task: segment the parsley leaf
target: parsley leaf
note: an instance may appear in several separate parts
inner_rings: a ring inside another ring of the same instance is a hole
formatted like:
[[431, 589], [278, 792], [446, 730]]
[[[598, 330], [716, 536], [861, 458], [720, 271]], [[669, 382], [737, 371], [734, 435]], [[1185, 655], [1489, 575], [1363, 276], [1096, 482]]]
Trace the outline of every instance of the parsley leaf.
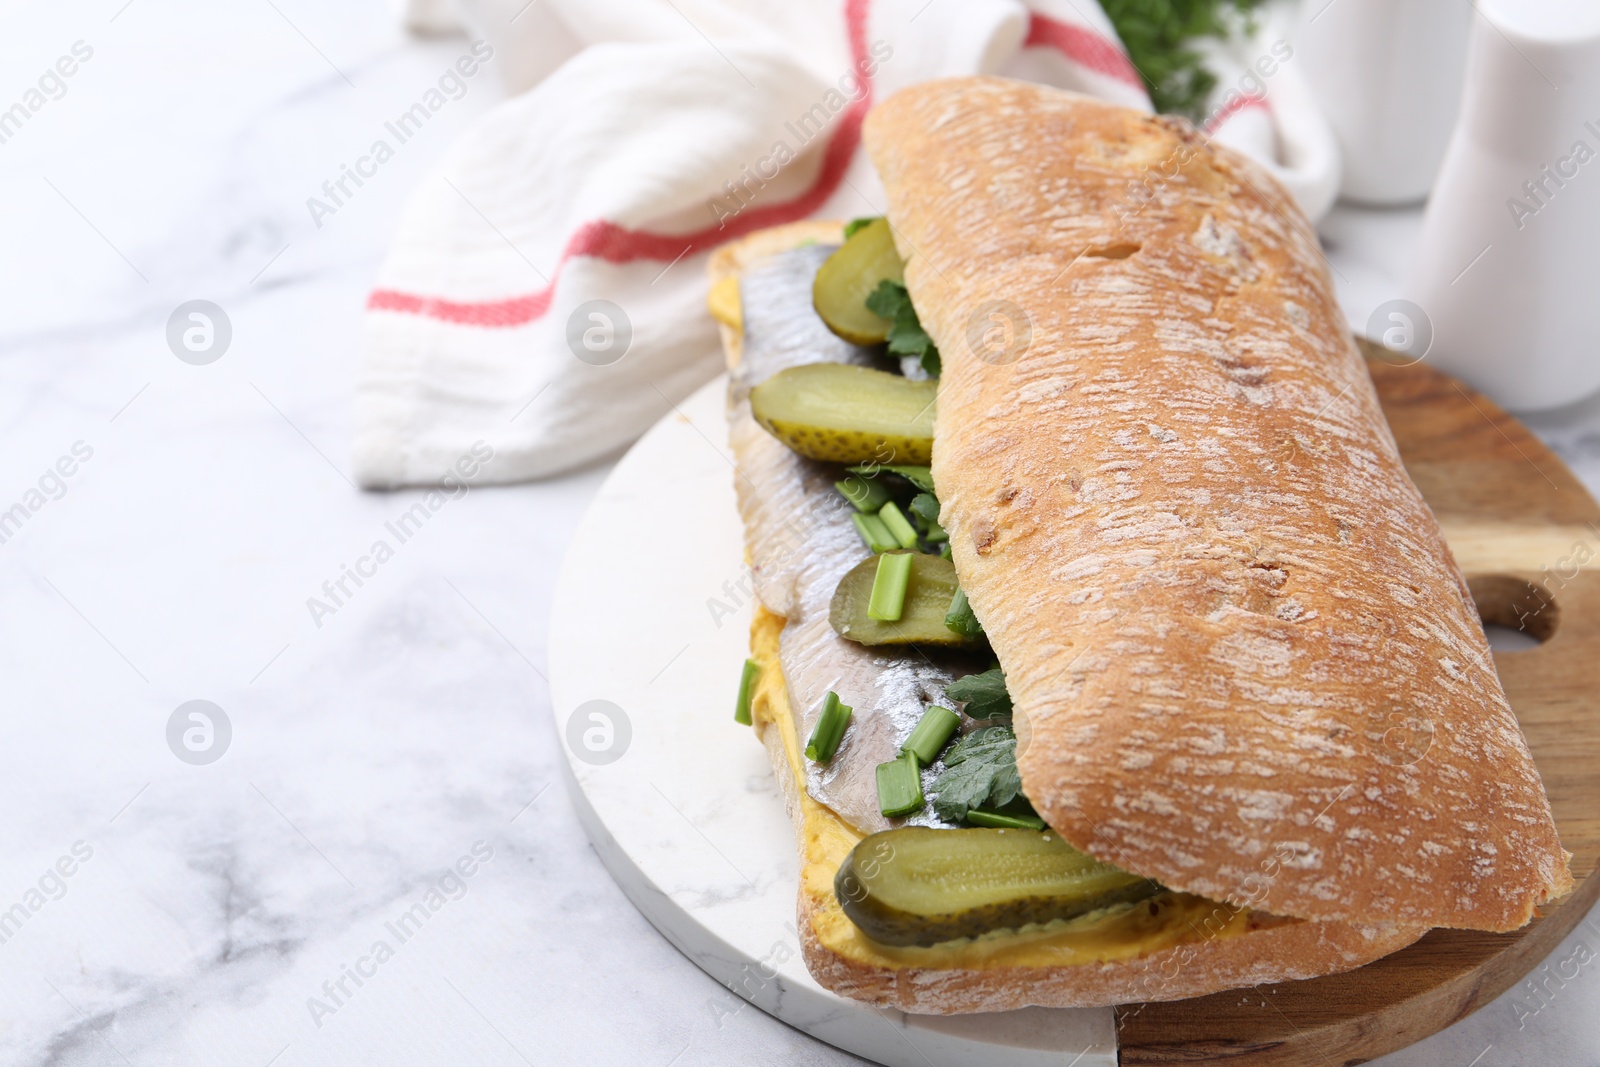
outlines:
[[906, 479], [919, 489], [932, 492], [933, 486], [930, 467], [924, 466], [892, 465], [874, 464], [870, 463], [847, 468], [850, 473], [872, 477], [881, 472], [887, 472], [898, 475]]
[[937, 348], [922, 326], [904, 285], [885, 278], [867, 298], [866, 307], [875, 314], [891, 322], [887, 337], [889, 353], [897, 355], [918, 357], [924, 370], [932, 376], [938, 377], [942, 366]]
[[965, 714], [974, 719], [1009, 719], [1012, 713], [1012, 702], [1006, 687], [1002, 670], [997, 667], [983, 673], [970, 675], [959, 679], [946, 688], [946, 695], [951, 701], [966, 701]]
[[902, 306], [910, 304], [908, 292], [903, 284], [884, 278], [872, 293], [868, 295], [865, 302], [868, 309], [880, 317], [892, 321], [896, 319]]
[[940, 505], [935, 496], [928, 492], [921, 492], [910, 502], [909, 509], [929, 524], [938, 524]]
[[983, 727], [962, 737], [944, 755], [945, 770], [932, 784], [934, 810], [941, 818], [953, 822], [963, 821], [972, 807], [1001, 807], [1012, 802], [1021, 794], [1021, 780], [1016, 764], [1016, 738], [1010, 726]]
[[1224, 39], [1253, 32], [1252, 13], [1264, 0], [1102, 0], [1102, 6], [1127, 50], [1132, 64], [1146, 83], [1156, 112], [1182, 114], [1197, 123], [1204, 122], [1204, 104], [1217, 83], [1215, 76], [1205, 68], [1201, 54], [1190, 46], [1200, 38]]

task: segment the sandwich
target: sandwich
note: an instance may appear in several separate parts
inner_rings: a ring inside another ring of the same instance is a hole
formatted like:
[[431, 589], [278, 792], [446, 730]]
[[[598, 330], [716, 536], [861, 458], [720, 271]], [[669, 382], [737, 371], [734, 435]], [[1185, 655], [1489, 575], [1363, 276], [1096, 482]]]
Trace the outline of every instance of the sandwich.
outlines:
[[875, 1005], [935, 1014], [1160, 1001], [1350, 970], [1409, 945], [1433, 927], [1512, 931], [1573, 885], [1542, 782], [1501, 686], [1466, 582], [1400, 459], [1307, 220], [1271, 176], [1183, 123], [1034, 85], [976, 76], [921, 84], [880, 103], [866, 118], [864, 141], [887, 194], [885, 215], [842, 223], [805, 222], [754, 233], [713, 256], [710, 303], [728, 349], [730, 438], [757, 606], [735, 717], [752, 724], [783, 784], [801, 856], [797, 927], [808, 968], [823, 987]]

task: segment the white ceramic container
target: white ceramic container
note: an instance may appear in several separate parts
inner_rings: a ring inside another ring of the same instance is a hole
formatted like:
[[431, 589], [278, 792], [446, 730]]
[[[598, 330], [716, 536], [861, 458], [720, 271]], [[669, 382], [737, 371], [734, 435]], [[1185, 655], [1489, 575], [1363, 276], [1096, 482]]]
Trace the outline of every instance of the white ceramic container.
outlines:
[[1471, 9], [1469, 0], [1305, 0], [1293, 43], [1314, 93], [1338, 140], [1342, 159], [1341, 198], [1365, 203], [1387, 205], [1419, 202], [1427, 195], [1439, 167], [1459, 106]]
[[1482, 0], [1473, 24], [1463, 107], [1430, 202], [1405, 294], [1426, 315], [1433, 336], [1429, 361], [1467, 380], [1510, 409], [1527, 410], [1561, 406], [1600, 389], [1600, 344], [1593, 311], [1600, 282], [1600, 4], [1592, 0]]

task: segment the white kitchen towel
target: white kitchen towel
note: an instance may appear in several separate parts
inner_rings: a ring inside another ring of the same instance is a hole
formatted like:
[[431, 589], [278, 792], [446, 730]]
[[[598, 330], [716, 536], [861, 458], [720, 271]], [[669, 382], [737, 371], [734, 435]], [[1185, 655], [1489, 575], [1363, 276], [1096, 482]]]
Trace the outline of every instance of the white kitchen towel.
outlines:
[[[436, 483], [481, 441], [495, 449], [486, 480], [515, 481], [551, 475], [617, 451], [721, 368], [720, 341], [705, 308], [705, 258], [717, 245], [764, 227], [808, 217], [848, 218], [883, 213], [883, 192], [859, 142], [862, 120], [873, 102], [917, 81], [958, 74], [993, 73], [1034, 80], [1148, 110], [1149, 101], [1108, 20], [1091, 0], [457, 0], [455, 14], [474, 41], [473, 54], [518, 94], [474, 122], [412, 196], [368, 305], [356, 404], [355, 472], [372, 489]], [[1254, 39], [1208, 56], [1220, 79], [1208, 131], [1269, 165], [1315, 218], [1332, 201], [1339, 172], [1330, 134], [1293, 84], [1292, 59], [1270, 39], [1270, 20]], [[410, 0], [409, 23], [436, 32], [449, 18], [438, 0]]]

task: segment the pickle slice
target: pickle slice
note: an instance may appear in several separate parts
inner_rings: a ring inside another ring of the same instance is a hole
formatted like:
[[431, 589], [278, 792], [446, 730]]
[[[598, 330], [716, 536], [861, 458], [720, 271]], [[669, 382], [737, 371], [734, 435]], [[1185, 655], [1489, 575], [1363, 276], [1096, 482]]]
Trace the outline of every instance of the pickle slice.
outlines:
[[936, 381], [912, 381], [895, 374], [850, 364], [823, 362], [787, 368], [756, 386], [749, 396], [756, 421], [795, 452], [814, 460], [851, 464], [871, 462], [928, 465], [931, 459]]
[[823, 264], [816, 276], [813, 288], [814, 307], [829, 329], [842, 338], [858, 345], [880, 344], [886, 340], [891, 321], [880, 317], [866, 307], [866, 299], [884, 279], [903, 283], [903, 264], [894, 244], [887, 219], [878, 218], [858, 229]]
[[1100, 862], [1071, 847], [1055, 833], [1013, 829], [945, 829], [902, 827], [867, 836], [853, 849], [835, 876], [835, 894], [846, 916], [869, 938], [888, 945], [923, 946], [1027, 925], [1077, 917], [1109, 906], [1145, 899], [1164, 891], [1157, 883]]
[[862, 561], [840, 580], [830, 606], [830, 624], [840, 636], [863, 645], [902, 645], [911, 644], [962, 647], [970, 647], [982, 643], [950, 629], [944, 621], [958, 584], [955, 569], [951, 562], [938, 556], [913, 553], [911, 573], [899, 620], [891, 622], [871, 618], [867, 611], [878, 563], [877, 555]]

